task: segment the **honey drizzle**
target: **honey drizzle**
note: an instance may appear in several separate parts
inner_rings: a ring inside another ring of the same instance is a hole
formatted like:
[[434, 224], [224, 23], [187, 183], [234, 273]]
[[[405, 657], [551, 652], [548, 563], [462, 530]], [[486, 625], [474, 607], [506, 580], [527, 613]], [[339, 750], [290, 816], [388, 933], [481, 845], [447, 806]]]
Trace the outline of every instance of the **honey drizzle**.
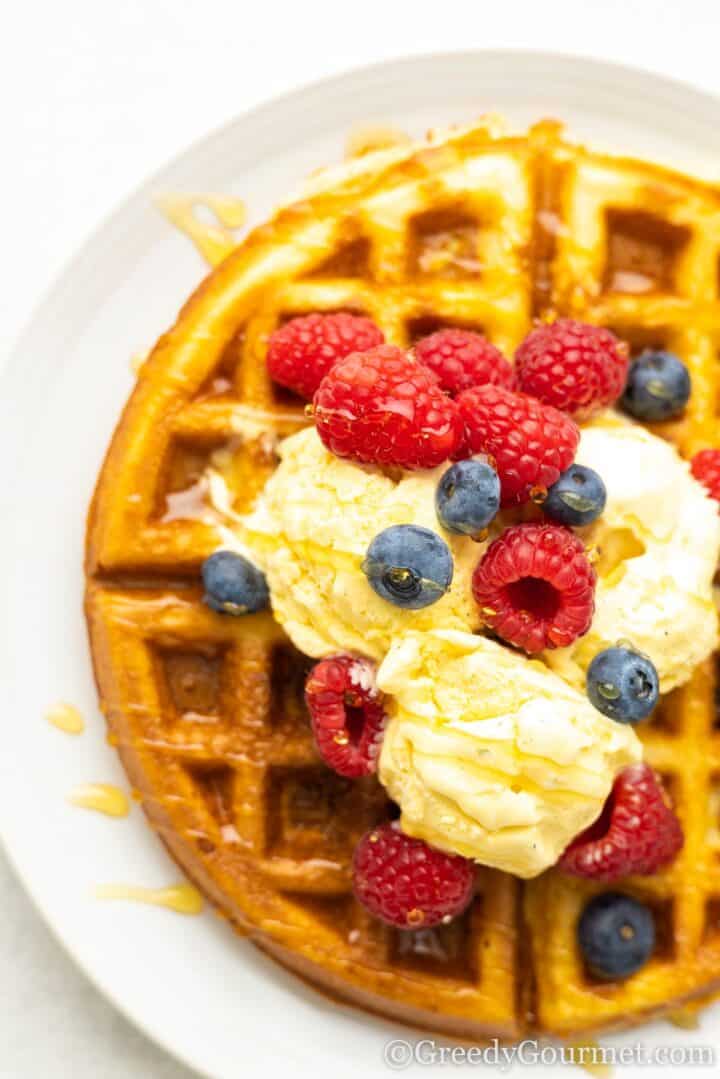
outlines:
[[85, 728], [85, 722], [83, 717], [79, 710], [71, 705], [63, 702], [59, 702], [47, 710], [45, 717], [49, 723], [65, 733], [77, 735], [82, 733]]
[[157, 889], [118, 884], [99, 885], [94, 892], [97, 899], [118, 900], [128, 900], [163, 907], [180, 914], [195, 915], [201, 913], [203, 906], [203, 898], [199, 891], [187, 882]]
[[[155, 197], [155, 204], [171, 224], [188, 237], [205, 260], [214, 267], [224, 260], [238, 244], [233, 232], [243, 226], [246, 219], [246, 206], [242, 200], [226, 195], [207, 193], [194, 195], [178, 194], [164, 194]], [[205, 208], [210, 210], [215, 219], [215, 225], [202, 220], [197, 215], [197, 208]]]
[[118, 818], [125, 817], [129, 814], [130, 808], [128, 798], [120, 788], [108, 784], [96, 783], [79, 785], [69, 796], [69, 800], [72, 805], [82, 808], [91, 809], [109, 816]]

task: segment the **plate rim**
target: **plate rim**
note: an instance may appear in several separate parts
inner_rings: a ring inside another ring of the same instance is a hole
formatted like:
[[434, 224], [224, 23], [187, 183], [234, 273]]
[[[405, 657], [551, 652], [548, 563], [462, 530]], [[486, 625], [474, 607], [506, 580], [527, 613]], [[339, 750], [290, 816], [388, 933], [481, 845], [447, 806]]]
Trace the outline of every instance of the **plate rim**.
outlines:
[[33, 325], [62, 288], [65, 280], [73, 272], [104, 232], [115, 226], [140, 198], [170, 171], [237, 127], [261, 119], [264, 113], [270, 114], [299, 97], [332, 90], [333, 86], [378, 75], [390, 68], [411, 67], [461, 58], [493, 60], [506, 59], [511, 63], [538, 59], [570, 65], [580, 63], [585, 68], [599, 73], [613, 71], [624, 77], [654, 85], [650, 91], [669, 90], [682, 93], [705, 105], [712, 103], [720, 110], [720, 93], [702, 89], [688, 80], [675, 76], [665, 75], [652, 67], [607, 60], [570, 50], [550, 50], [507, 46], [488, 49], [433, 50], [414, 54], [399, 54], [383, 60], [352, 66], [342, 71], [298, 84], [259, 102], [190, 141], [163, 161], [93, 223], [46, 283], [0, 358], [0, 385], [19, 360], [20, 346]]

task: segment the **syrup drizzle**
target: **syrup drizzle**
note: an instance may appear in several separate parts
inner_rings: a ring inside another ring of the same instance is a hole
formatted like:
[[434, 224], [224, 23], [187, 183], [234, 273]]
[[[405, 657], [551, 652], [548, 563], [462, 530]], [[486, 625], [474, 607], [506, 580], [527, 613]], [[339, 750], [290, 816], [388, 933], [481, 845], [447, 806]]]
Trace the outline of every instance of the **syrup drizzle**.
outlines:
[[117, 884], [98, 885], [94, 893], [97, 899], [126, 900], [158, 906], [186, 915], [197, 915], [203, 910], [203, 898], [199, 891], [187, 882], [157, 889]]
[[[206, 261], [214, 267], [224, 260], [238, 244], [234, 232], [245, 223], [247, 213], [245, 203], [241, 200], [230, 196], [207, 193], [194, 195], [178, 194], [167, 194], [156, 196], [155, 203], [158, 208], [171, 223], [188, 237]], [[197, 210], [203, 208], [211, 212], [216, 223], [209, 223], [198, 216]]]
[[82, 733], [85, 728], [85, 722], [83, 716], [77, 708], [64, 702], [58, 702], [47, 710], [45, 717], [48, 722], [65, 733], [77, 735]]
[[68, 797], [72, 805], [82, 808], [91, 809], [109, 816], [119, 818], [125, 817], [129, 814], [130, 808], [128, 798], [120, 788], [108, 784], [94, 783], [79, 785]]

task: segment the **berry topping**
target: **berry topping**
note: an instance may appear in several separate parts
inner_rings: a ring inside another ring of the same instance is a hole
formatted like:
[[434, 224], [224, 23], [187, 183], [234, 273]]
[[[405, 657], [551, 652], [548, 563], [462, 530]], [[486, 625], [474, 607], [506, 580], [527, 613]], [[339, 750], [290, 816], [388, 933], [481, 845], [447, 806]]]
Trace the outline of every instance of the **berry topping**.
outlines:
[[586, 416], [613, 403], [622, 393], [627, 377], [628, 361], [626, 348], [609, 330], [568, 319], [561, 319], [551, 324], [540, 325], [532, 331], [518, 349], [515, 360], [520, 389], [546, 403], [573, 415]]
[[597, 710], [617, 722], [634, 724], [648, 716], [656, 705], [659, 695], [659, 681], [657, 669], [649, 658], [623, 644], [603, 650], [594, 657], [587, 671], [586, 686], [589, 699]]
[[590, 524], [600, 516], [605, 508], [607, 493], [605, 485], [599, 474], [589, 467], [574, 464], [560, 476], [557, 482], [550, 487], [546, 498], [542, 505], [544, 513], [559, 523], [569, 526], [580, 526]]
[[462, 424], [455, 403], [439, 388], [435, 375], [394, 346], [383, 345], [364, 353], [356, 353], [337, 363], [323, 380], [314, 398], [314, 414], [318, 432], [325, 446], [338, 457], [350, 458], [359, 462], [401, 467], [408, 470], [433, 468], [454, 455], [462, 436]]
[[720, 449], [707, 449], [701, 451], [694, 456], [691, 462], [691, 470], [694, 477], [705, 486], [711, 497], [720, 501]]
[[605, 882], [612, 882], [630, 874], [651, 875], [674, 858], [682, 847], [684, 839], [680, 822], [666, 802], [665, 793], [653, 770], [644, 762], [626, 767], [618, 776], [602, 813], [593, 825], [574, 839], [560, 859], [559, 866], [566, 873]]
[[643, 966], [653, 952], [655, 941], [655, 928], [653, 916], [648, 908], [633, 898], [621, 893], [607, 892], [596, 896], [586, 905], [578, 924], [578, 940], [581, 951], [590, 970], [596, 977], [608, 980], [627, 977]]
[[527, 523], [510, 527], [491, 544], [474, 571], [472, 585], [474, 596], [486, 624], [507, 642], [532, 654], [547, 648], [568, 646], [589, 629], [594, 609], [595, 575], [581, 542], [571, 531], [558, 525]]
[[270, 336], [267, 357], [269, 373], [274, 381], [292, 390], [304, 398], [311, 401], [323, 378], [337, 361], [355, 352], [363, 352], [385, 342], [383, 333], [370, 319], [345, 312], [327, 314], [316, 313], [292, 319]]
[[502, 353], [483, 336], [474, 332], [456, 328], [442, 329], [417, 342], [414, 351], [417, 360], [435, 372], [443, 389], [453, 396], [466, 389], [486, 384], [498, 384], [512, 389], [515, 379], [513, 369]]
[[223, 550], [210, 555], [204, 562], [201, 569], [202, 578], [205, 589], [204, 602], [216, 612], [239, 615], [256, 612], [267, 607], [269, 600], [269, 592], [264, 574], [246, 558], [231, 551]]
[[631, 363], [625, 391], [621, 401], [622, 409], [634, 417], [642, 420], [655, 421], [670, 418], [682, 412], [690, 397], [691, 381], [687, 366], [671, 352], [647, 350]]
[[468, 907], [473, 894], [474, 872], [473, 862], [459, 856], [447, 854], [401, 832], [397, 823], [385, 823], [371, 830], [360, 841], [355, 851], [353, 863], [353, 886], [358, 900], [374, 915], [389, 924], [404, 929], [419, 929], [450, 921]]
[[523, 394], [516, 393], [499, 386], [486, 386], [463, 391], [456, 400], [465, 427], [465, 437], [462, 451], [456, 455], [464, 457], [484, 453], [493, 457], [501, 482], [502, 506], [526, 502], [536, 490], [543, 494], [573, 462], [579, 439], [579, 430], [572, 420], [557, 410]]
[[429, 606], [438, 601], [449, 588], [453, 575], [453, 560], [448, 546], [438, 534], [424, 527], [412, 525], [394, 525], [380, 532], [369, 545], [362, 567], [371, 587], [382, 598], [403, 609], [416, 610]]
[[382, 694], [375, 688], [375, 666], [366, 660], [347, 655], [323, 659], [312, 668], [305, 685], [305, 699], [310, 713], [312, 729], [317, 747], [324, 761], [336, 772], [345, 777], [354, 778], [375, 772], [386, 720]]
[[441, 478], [436, 491], [435, 502], [438, 519], [448, 531], [475, 537], [481, 533], [497, 514], [500, 504], [500, 483], [497, 473], [487, 462], [472, 458], [458, 462], [445, 471]]

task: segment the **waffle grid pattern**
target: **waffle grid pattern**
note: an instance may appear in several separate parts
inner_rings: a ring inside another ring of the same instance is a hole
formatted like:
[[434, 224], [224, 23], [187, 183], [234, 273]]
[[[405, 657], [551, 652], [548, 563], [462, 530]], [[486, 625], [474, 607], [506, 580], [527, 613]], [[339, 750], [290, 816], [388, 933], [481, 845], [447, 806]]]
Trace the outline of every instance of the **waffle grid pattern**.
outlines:
[[709, 664], [664, 702], [644, 733], [648, 759], [668, 779], [686, 831], [686, 850], [670, 871], [648, 881], [631, 880], [626, 887], [655, 908], [661, 935], [657, 954], [644, 970], [622, 985], [600, 985], [585, 975], [575, 947], [573, 926], [591, 888], [551, 872], [522, 889], [506, 874], [480, 872], [477, 899], [465, 920], [438, 931], [395, 933], [374, 922], [354, 903], [349, 888], [349, 860], [355, 839], [388, 809], [376, 783], [342, 784], [321, 767], [300, 704], [304, 662], [266, 615], [233, 621], [203, 607], [197, 585], [198, 565], [219, 543], [218, 523], [205, 498], [203, 471], [208, 460], [222, 467], [243, 509], [275, 466], [274, 442], [304, 423], [302, 407], [269, 384], [264, 361], [268, 335], [287, 318], [311, 311], [355, 310], [372, 316], [392, 342], [405, 345], [442, 324], [479, 328], [510, 355], [537, 314], [565, 313], [613, 326], [635, 346], [660, 342], [676, 349], [691, 365], [695, 391], [685, 418], [662, 430], [686, 453], [718, 442], [720, 197], [712, 190], [647, 166], [595, 156], [564, 144], [555, 125], [543, 124], [524, 138], [494, 139], [484, 127], [373, 166], [285, 211], [253, 234], [200, 288], [143, 368], [106, 460], [91, 514], [88, 538], [88, 612], [96, 674], [111, 732], [153, 824], [181, 864], [236, 925], [285, 962], [333, 992], [389, 1014], [458, 1034], [516, 1037], [527, 1025], [564, 1034], [635, 1021], [720, 983], [720, 827], [720, 737], [714, 729], [715, 670]]

